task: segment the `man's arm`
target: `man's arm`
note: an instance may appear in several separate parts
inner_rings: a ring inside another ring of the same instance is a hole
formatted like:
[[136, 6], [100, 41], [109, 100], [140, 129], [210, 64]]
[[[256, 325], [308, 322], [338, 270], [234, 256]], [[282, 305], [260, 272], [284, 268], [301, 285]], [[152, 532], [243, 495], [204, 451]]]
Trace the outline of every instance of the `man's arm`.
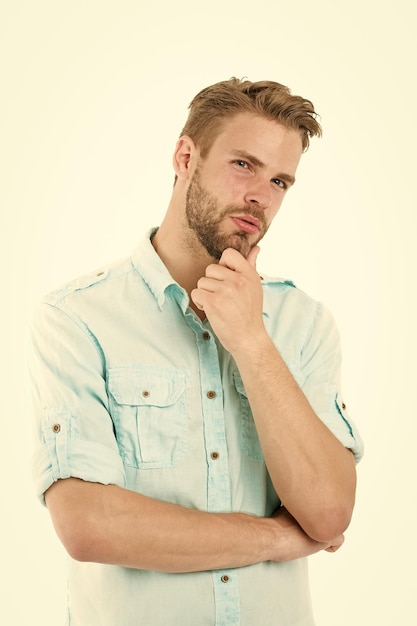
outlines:
[[266, 332], [262, 317], [262, 289], [255, 263], [259, 249], [254, 247], [246, 260], [237, 250], [229, 249], [225, 251], [218, 265], [210, 265], [191, 296], [198, 307], [203, 308], [221, 343], [232, 355], [240, 372], [251, 408], [268, 470], [275, 488], [282, 502], [310, 537], [318, 541], [326, 541], [342, 533], [348, 526], [354, 505], [356, 478], [353, 454], [343, 446], [317, 416]]
[[321, 550], [335, 551], [343, 542], [343, 535], [328, 542], [318, 542], [310, 539], [288, 512], [281, 508], [272, 518], [261, 518], [241, 513], [207, 513], [156, 500], [116, 486], [87, 482], [72, 477], [55, 482], [45, 494], [46, 502], [58, 535], [70, 555], [77, 560], [117, 565], [126, 567], [166, 572], [187, 572], [240, 567], [264, 561], [286, 561], [310, 555]]
[[267, 466], [273, 482], [283, 504], [311, 537], [319, 541], [325, 541], [337, 534], [344, 532], [349, 524], [354, 504], [356, 481], [354, 455], [343, 446], [316, 415], [269, 338], [257, 341], [252, 350], [235, 351], [234, 356], [245, 386]]

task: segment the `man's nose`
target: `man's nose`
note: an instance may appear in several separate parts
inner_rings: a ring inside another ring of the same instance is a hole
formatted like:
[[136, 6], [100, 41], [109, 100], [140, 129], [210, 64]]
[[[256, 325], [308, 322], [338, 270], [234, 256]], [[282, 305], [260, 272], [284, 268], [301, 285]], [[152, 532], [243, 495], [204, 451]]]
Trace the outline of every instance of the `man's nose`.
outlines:
[[270, 207], [272, 202], [272, 196], [271, 181], [266, 181], [258, 180], [256, 181], [252, 181], [252, 183], [245, 193], [245, 201], [248, 205], [252, 204], [256, 204], [261, 208], [266, 209]]

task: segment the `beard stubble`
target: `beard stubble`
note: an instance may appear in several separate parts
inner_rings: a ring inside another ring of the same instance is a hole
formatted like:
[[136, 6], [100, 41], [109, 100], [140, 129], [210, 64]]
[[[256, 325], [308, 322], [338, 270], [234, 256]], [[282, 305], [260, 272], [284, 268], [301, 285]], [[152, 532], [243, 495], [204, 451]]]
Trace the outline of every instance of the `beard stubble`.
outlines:
[[[190, 231], [189, 236], [195, 235], [201, 245], [212, 258], [219, 260], [225, 248], [234, 248], [246, 258], [252, 247], [260, 241], [268, 229], [264, 212], [261, 208], [254, 206], [245, 206], [229, 205], [219, 212], [219, 203], [215, 196], [208, 191], [202, 186], [200, 178], [200, 168], [197, 167], [189, 186], [186, 197], [186, 217], [187, 225]], [[230, 215], [246, 215], [256, 217], [260, 223], [260, 234], [254, 243], [249, 242], [249, 234], [243, 231], [237, 231], [233, 233], [226, 233], [221, 231], [221, 223]], [[190, 241], [188, 236], [186, 241]]]

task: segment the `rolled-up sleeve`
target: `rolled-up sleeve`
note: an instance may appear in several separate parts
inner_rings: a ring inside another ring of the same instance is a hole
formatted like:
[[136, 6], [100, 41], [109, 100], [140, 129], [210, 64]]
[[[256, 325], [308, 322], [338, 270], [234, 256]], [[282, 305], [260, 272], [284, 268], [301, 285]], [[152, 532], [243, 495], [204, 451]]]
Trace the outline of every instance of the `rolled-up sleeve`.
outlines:
[[104, 358], [98, 341], [86, 326], [57, 307], [45, 302], [39, 305], [33, 317], [30, 330], [29, 368], [32, 384], [36, 431], [35, 450], [33, 460], [33, 469], [36, 492], [43, 503], [45, 492], [54, 481], [70, 477], [76, 477], [87, 481], [124, 486], [125, 480], [123, 467], [114, 433], [113, 424], [108, 411], [108, 401], [106, 392]]
[[355, 424], [350, 418], [341, 392], [341, 371], [342, 355], [339, 332], [332, 315], [327, 308], [320, 303], [316, 303], [312, 323], [304, 344], [301, 357], [304, 377], [303, 390], [316, 414], [345, 447], [351, 449], [357, 462], [362, 458], [364, 450], [363, 443]]

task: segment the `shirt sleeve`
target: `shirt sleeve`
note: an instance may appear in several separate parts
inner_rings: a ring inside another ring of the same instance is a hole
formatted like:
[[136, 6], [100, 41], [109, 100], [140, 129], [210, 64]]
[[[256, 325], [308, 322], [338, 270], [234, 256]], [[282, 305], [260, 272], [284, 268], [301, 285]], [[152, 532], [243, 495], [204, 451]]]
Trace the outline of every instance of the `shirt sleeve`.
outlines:
[[332, 315], [322, 304], [317, 303], [315, 310], [313, 322], [302, 350], [302, 369], [305, 377], [302, 388], [316, 414], [345, 447], [351, 449], [357, 463], [363, 457], [364, 445], [355, 424], [350, 418], [341, 392], [341, 370], [342, 356], [339, 333]]
[[75, 477], [86, 481], [125, 486], [123, 465], [119, 452], [108, 407], [105, 378], [104, 360], [98, 341], [79, 320], [74, 319], [59, 308], [43, 302], [34, 314], [30, 330], [29, 369], [32, 385], [35, 420], [35, 448], [33, 460], [33, 470], [35, 486], [38, 497], [44, 502], [44, 494], [51, 484], [60, 479]]

